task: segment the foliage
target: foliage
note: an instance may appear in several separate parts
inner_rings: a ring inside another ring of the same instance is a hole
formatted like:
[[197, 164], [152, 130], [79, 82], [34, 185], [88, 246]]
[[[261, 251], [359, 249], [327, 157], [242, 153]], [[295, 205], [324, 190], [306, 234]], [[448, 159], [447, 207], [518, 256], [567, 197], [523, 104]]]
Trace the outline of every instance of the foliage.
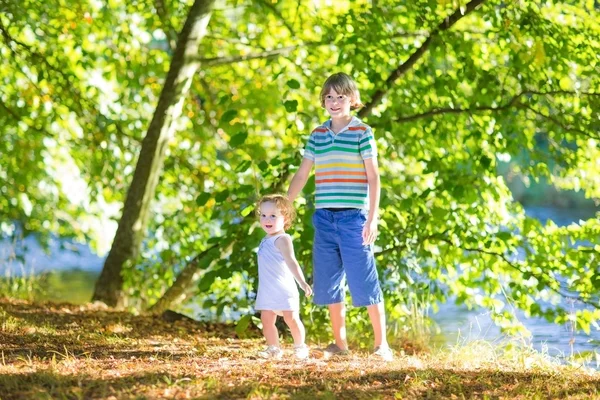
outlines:
[[[598, 64], [600, 20], [595, 2], [479, 1], [481, 5], [468, 13], [465, 1], [349, 2], [330, 6], [320, 2], [259, 2], [257, 6], [234, 0], [219, 2], [211, 18], [208, 35], [201, 45], [202, 65], [185, 104], [179, 130], [171, 142], [153, 209], [154, 214], [139, 262], [125, 272], [129, 291], [140, 308], [154, 303], [196, 255], [217, 243], [221, 257], [199, 269], [197, 285], [188, 293], [200, 307], [212, 308], [219, 319], [252, 312], [252, 292], [256, 285], [256, 247], [262, 235], [251, 214], [257, 196], [282, 185], [300, 164], [300, 151], [311, 129], [325, 118], [317, 98], [321, 83], [334, 70], [349, 72], [357, 79], [367, 108], [363, 119], [374, 127], [378, 143], [383, 184], [378, 259], [389, 314], [396, 319], [406, 318], [406, 292], [416, 292], [432, 303], [452, 298], [471, 307], [489, 307], [500, 326], [515, 330], [508, 305], [562, 324], [570, 317], [560, 298], [578, 298], [582, 306], [577, 315], [579, 327], [588, 331], [598, 318], [600, 224], [597, 218], [560, 228], [526, 217], [498, 171], [500, 163], [518, 159], [510, 172], [535, 181], [543, 178], [560, 189], [581, 191], [588, 199], [600, 200], [600, 104]], [[0, 220], [5, 233], [18, 220], [29, 230], [75, 235], [103, 251], [107, 249], [140, 146], [168, 66], [170, 51], [168, 36], [181, 27], [187, 4], [176, 2], [129, 2], [114, 0], [103, 3], [79, 0], [66, 9], [59, 0], [45, 1], [8, 2], [0, 16], [2, 67], [0, 166]], [[292, 228], [298, 258], [310, 277], [314, 180], [310, 181], [300, 202], [298, 223]], [[320, 330], [324, 311], [307, 305], [303, 318], [317, 322], [308, 328]], [[447, 29], [437, 29], [452, 14], [457, 22]], [[364, 320], [364, 311], [351, 310], [349, 319]], [[374, 93], [383, 92], [381, 102], [369, 103]]]

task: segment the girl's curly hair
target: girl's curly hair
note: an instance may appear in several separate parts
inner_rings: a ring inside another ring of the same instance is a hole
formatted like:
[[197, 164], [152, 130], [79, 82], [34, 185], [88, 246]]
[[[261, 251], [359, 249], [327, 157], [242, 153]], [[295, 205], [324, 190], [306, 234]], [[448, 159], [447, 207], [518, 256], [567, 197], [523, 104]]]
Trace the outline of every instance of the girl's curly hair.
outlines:
[[257, 204], [256, 208], [256, 212], [257, 216], [260, 216], [260, 206], [264, 203], [273, 202], [284, 217], [284, 229], [289, 229], [296, 217], [296, 211], [292, 203], [287, 196], [279, 194], [269, 194], [271, 195], [266, 195], [260, 198]]

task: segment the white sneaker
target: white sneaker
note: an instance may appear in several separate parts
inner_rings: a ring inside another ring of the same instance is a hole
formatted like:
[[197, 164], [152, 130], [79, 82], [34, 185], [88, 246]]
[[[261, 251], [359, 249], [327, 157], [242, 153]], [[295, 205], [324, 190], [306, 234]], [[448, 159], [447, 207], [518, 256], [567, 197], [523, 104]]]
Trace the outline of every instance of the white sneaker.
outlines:
[[392, 351], [389, 346], [378, 346], [374, 351], [371, 357], [379, 359], [383, 361], [392, 361], [393, 359], [393, 355]]
[[309, 347], [304, 344], [302, 344], [302, 345], [294, 347], [294, 354], [296, 359], [301, 360], [307, 359], [309, 356]]
[[266, 359], [274, 359], [278, 360], [282, 358], [283, 352], [279, 347], [274, 345], [269, 345], [266, 349], [259, 352], [257, 353], [258, 357]]

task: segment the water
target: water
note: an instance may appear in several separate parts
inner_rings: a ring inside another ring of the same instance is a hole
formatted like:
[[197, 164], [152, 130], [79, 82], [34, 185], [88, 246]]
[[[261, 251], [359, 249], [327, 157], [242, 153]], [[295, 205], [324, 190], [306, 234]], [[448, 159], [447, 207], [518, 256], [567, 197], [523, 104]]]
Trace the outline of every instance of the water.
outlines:
[[103, 265], [104, 259], [96, 255], [87, 245], [68, 240], [59, 240], [55, 237], [50, 238], [47, 250], [44, 250], [33, 235], [15, 243], [7, 240], [0, 241], [0, 276], [10, 275], [35, 274], [48, 271], [81, 270], [99, 273]]
[[[592, 327], [589, 335], [581, 331], [575, 331], [572, 325], [557, 325], [538, 317], [527, 317], [520, 310], [514, 310], [513, 314], [518, 318], [531, 333], [530, 337], [526, 339], [527, 343], [532, 345], [536, 350], [541, 351], [553, 357], [564, 358], [573, 355], [600, 352], [600, 330], [596, 327]], [[498, 341], [504, 338], [499, 329], [492, 321], [490, 314], [487, 310], [469, 310], [464, 306], [447, 303], [439, 305], [439, 310], [432, 317], [449, 343], [477, 340]], [[558, 226], [566, 225], [593, 217], [593, 212], [583, 209], [561, 210], [548, 207], [527, 207], [526, 211], [527, 215], [538, 219], [543, 223], [550, 219]], [[580, 309], [581, 305], [570, 301], [563, 303], [564, 309], [573, 310]]]
[[[17, 248], [11, 243], [5, 241], [0, 243], [0, 277], [5, 275], [46, 273], [44, 280], [45, 289], [36, 297], [41, 300], [64, 301], [80, 304], [87, 302], [91, 297], [95, 280], [101, 270], [104, 259], [92, 253], [87, 246], [67, 241], [51, 240], [48, 252], [44, 251], [32, 237], [28, 237]], [[575, 332], [568, 326], [559, 326], [548, 322], [540, 318], [526, 318], [520, 310], [514, 313], [531, 333], [530, 343], [539, 351], [543, 351], [552, 356], [562, 357], [580, 353], [600, 351], [600, 331], [593, 327], [590, 335], [580, 332]], [[447, 343], [462, 342], [480, 339], [496, 341], [502, 338], [500, 331], [493, 323], [488, 312], [484, 310], [468, 310], [464, 307], [448, 303], [439, 305], [439, 310], [433, 317]], [[529, 216], [534, 217], [543, 222], [550, 219], [558, 225], [565, 225], [587, 219], [594, 215], [588, 210], [567, 210], [544, 207], [529, 207], [525, 210]], [[577, 307], [577, 304], [567, 305]]]

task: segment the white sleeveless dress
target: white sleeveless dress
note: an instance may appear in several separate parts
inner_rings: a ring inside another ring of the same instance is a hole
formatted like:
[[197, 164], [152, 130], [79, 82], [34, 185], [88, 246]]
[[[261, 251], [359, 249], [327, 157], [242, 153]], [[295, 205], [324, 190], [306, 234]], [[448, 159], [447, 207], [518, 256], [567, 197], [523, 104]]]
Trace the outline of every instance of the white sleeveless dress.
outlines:
[[299, 292], [294, 277], [279, 250], [275, 245], [275, 241], [283, 236], [290, 236], [284, 233], [279, 235], [264, 238], [259, 245], [258, 256], [258, 263], [259, 283], [255, 306], [255, 310], [269, 310], [281, 315], [281, 311], [299, 311]]

